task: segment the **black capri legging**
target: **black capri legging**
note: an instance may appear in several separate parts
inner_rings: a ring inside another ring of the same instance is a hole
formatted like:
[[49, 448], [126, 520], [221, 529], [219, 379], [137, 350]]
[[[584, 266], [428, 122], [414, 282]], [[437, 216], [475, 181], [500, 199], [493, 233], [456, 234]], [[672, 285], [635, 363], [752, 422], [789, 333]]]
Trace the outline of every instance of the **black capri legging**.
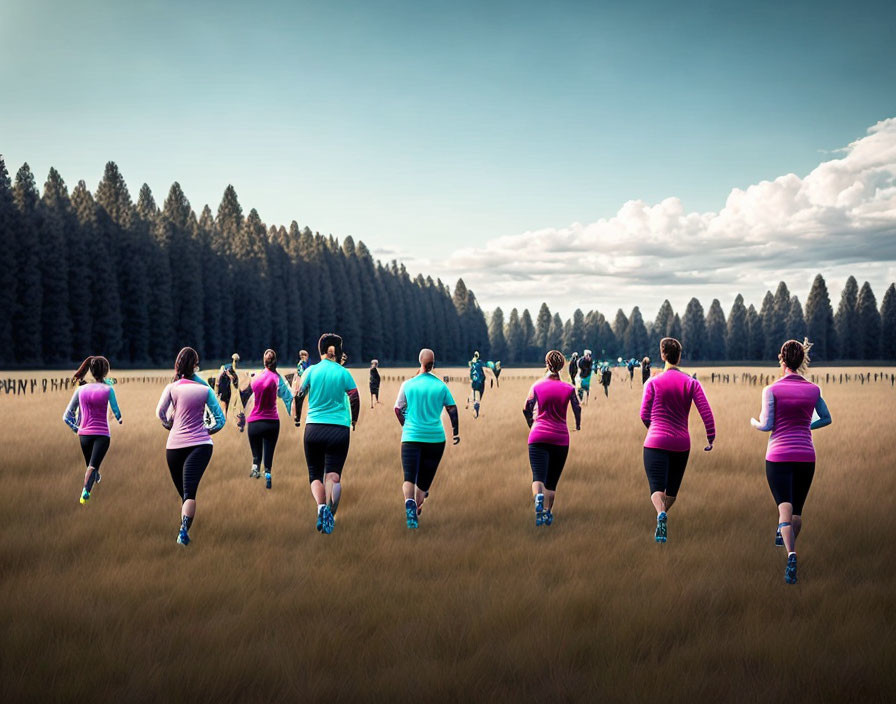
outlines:
[[689, 451], [680, 452], [644, 447], [643, 449], [644, 465], [649, 483], [651, 494], [657, 492], [664, 492], [669, 496], [677, 496], [688, 461]]
[[280, 430], [280, 420], [259, 420], [248, 423], [248, 437], [252, 455], [253, 464], [259, 466], [263, 458], [264, 467], [269, 471], [272, 467], [273, 456]]
[[350, 440], [350, 427], [333, 424], [319, 424], [315, 423], [306, 425], [304, 437], [304, 449], [309, 475], [309, 481], [323, 481], [326, 473], [335, 473], [341, 476], [347, 457]]
[[815, 470], [815, 462], [776, 462], [766, 461], [766, 474], [768, 483], [777, 505], [787, 502], [793, 504], [793, 513], [800, 516], [809, 491]]
[[166, 450], [166, 457], [172, 480], [183, 501], [196, 498], [199, 483], [211, 459], [213, 448], [212, 444], [202, 444], [193, 446]]
[[445, 441], [440, 442], [401, 442], [401, 457], [405, 481], [413, 483], [424, 492], [429, 491], [445, 449]]
[[546, 443], [530, 443], [528, 447], [530, 464], [532, 472], [533, 482], [540, 482], [544, 484], [545, 488], [551, 491], [555, 491], [567, 458], [569, 449], [568, 445], [558, 445]]
[[81, 449], [87, 466], [98, 470], [102, 461], [110, 446], [110, 437], [105, 435], [79, 435]]

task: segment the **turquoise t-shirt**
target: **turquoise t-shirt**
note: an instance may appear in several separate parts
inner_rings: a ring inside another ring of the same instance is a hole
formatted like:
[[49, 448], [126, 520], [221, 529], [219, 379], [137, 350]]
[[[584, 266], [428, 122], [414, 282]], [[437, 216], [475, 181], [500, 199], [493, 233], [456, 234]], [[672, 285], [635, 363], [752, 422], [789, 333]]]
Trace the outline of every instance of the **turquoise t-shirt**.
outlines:
[[351, 417], [350, 406], [347, 401], [346, 392], [357, 388], [354, 379], [346, 369], [336, 362], [325, 359], [319, 363], [311, 366], [303, 373], [301, 389], [306, 391], [308, 401], [307, 424], [327, 424], [351, 426]]
[[442, 411], [445, 406], [456, 405], [447, 385], [431, 373], [424, 373], [407, 380], [401, 385], [395, 407], [404, 410], [405, 418], [402, 434], [402, 442], [424, 442], [433, 443], [444, 442], [446, 438], [441, 418]]

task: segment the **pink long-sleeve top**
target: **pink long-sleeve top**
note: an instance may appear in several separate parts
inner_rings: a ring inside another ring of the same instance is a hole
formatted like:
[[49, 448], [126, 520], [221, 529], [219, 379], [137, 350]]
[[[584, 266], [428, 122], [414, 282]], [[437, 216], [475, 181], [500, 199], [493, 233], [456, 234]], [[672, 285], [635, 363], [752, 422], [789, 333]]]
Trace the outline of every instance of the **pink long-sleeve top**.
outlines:
[[[816, 456], [811, 430], [830, 424], [831, 418], [818, 386], [796, 373], [788, 373], [780, 379], [764, 388], [762, 409], [759, 422], [753, 424], [758, 430], [771, 431], [765, 459], [772, 462], [815, 462]], [[820, 418], [813, 423], [813, 412], [818, 412]]]
[[278, 396], [283, 399], [288, 414], [290, 413], [293, 396], [286, 383], [278, 373], [266, 368], [262, 373], [255, 376], [250, 384], [254, 398], [254, 405], [247, 419], [248, 422], [263, 420], [278, 420], [277, 402]]
[[574, 386], [559, 379], [546, 378], [536, 382], [531, 388], [523, 412], [531, 426], [528, 443], [544, 443], [565, 446], [569, 445], [569, 432], [567, 422], [567, 410], [572, 404], [577, 430], [581, 423], [581, 410]]
[[88, 383], [76, 388], [64, 415], [62, 419], [80, 435], [92, 436], [97, 435], [110, 436], [107, 408], [111, 408], [117, 420], [121, 421], [121, 413], [119, 409], [113, 387], [105, 383]]
[[[165, 427], [170, 427], [169, 437], [166, 445], [166, 449], [175, 449], [204, 444], [213, 444], [210, 435], [224, 426], [225, 418], [213, 391], [207, 384], [186, 379], [181, 379], [167, 385], [161, 396], [157, 409], [157, 414]], [[209, 429], [204, 425], [204, 410], [207, 405], [211, 411], [216, 421], [215, 426]]]
[[643, 447], [679, 452], [690, 450], [690, 439], [688, 427], [688, 420], [691, 404], [695, 405], [705, 425], [708, 440], [711, 444], [715, 438], [715, 430], [713, 414], [700, 383], [679, 369], [672, 367], [651, 378], [645, 383], [640, 414], [641, 420], [649, 428]]

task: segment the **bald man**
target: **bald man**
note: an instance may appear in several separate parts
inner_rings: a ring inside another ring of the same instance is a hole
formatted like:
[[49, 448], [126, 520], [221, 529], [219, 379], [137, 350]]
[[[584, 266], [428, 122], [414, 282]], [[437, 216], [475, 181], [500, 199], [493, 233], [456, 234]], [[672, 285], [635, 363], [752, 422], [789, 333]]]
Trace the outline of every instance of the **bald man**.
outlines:
[[419, 353], [420, 368], [415, 376], [403, 382], [400, 388], [394, 409], [399, 422], [403, 426], [402, 434], [401, 457], [404, 475], [403, 491], [407, 528], [418, 529], [420, 512], [433, 481], [446, 445], [446, 437], [441, 418], [443, 408], [447, 411], [453, 430], [453, 445], [460, 442], [457, 406], [446, 384], [432, 373], [435, 361], [434, 351], [424, 348]]

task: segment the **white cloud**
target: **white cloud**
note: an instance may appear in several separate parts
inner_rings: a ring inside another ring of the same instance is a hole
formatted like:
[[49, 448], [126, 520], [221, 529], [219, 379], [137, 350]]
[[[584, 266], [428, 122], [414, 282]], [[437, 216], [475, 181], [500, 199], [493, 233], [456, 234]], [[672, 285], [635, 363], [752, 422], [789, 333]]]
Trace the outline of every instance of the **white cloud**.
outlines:
[[615, 216], [584, 225], [579, 223], [491, 239], [482, 247], [458, 249], [445, 260], [428, 262], [428, 270], [448, 281], [462, 275], [487, 310], [497, 305], [535, 308], [543, 300], [566, 316], [576, 307], [609, 312], [639, 304], [650, 319], [663, 298], [669, 298], [678, 310], [694, 294], [706, 305], [717, 296], [727, 307], [738, 291], [757, 306], [765, 290], [782, 279], [804, 300], [811, 280], [819, 270], [827, 277], [833, 298], [849, 272], [870, 280], [879, 298], [894, 275], [896, 259], [896, 118], [889, 118], [869, 128], [867, 135], [838, 151], [843, 157], [823, 162], [803, 178], [791, 173], [741, 189], [733, 189], [719, 212], [687, 212], [681, 200], [673, 196], [653, 205], [636, 199], [623, 204]]

